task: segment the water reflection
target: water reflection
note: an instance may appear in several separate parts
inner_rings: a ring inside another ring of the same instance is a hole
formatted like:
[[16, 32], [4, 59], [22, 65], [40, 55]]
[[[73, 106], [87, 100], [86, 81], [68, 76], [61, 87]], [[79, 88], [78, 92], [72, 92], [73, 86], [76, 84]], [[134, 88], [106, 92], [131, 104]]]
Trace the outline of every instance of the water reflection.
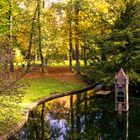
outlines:
[[[85, 92], [83, 94], [75, 96], [71, 96], [64, 98], [59, 99], [41, 105], [36, 109], [30, 113], [29, 121], [22, 130], [10, 140], [127, 140], [131, 138], [131, 140], [135, 140], [139, 138], [140, 125], [137, 127], [137, 122], [139, 125], [139, 121], [135, 115], [140, 115], [139, 111], [135, 112], [134, 110], [128, 113], [124, 113], [121, 117], [114, 113], [114, 102], [113, 97], [94, 99], [96, 98], [89, 98]], [[140, 104], [131, 103], [130, 109], [136, 108], [140, 107]], [[132, 130], [136, 126], [136, 131]], [[133, 117], [131, 119], [130, 113]], [[135, 108], [136, 104], [138, 106]], [[130, 131], [129, 129], [130, 126]]]
[[49, 139], [54, 140], [54, 137], [57, 137], [58, 140], [66, 139], [67, 138], [67, 134], [69, 129], [67, 121], [64, 119], [58, 119], [53, 116], [53, 114], [49, 113], [48, 113], [45, 118], [45, 122], [48, 123], [49, 123], [50, 128], [52, 132], [55, 136], [53, 136]]
[[125, 113], [121, 115], [118, 115], [117, 124], [119, 134], [118, 135], [118, 139], [121, 140], [128, 140], [129, 126], [129, 120], [127, 119], [129, 119], [128, 115], [129, 117], [129, 112]]

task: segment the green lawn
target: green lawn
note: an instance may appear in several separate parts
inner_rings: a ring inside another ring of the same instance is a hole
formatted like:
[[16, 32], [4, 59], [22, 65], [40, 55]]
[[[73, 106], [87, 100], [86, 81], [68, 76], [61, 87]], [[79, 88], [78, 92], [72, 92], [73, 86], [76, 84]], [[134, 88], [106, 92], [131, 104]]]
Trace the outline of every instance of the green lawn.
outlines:
[[85, 85], [81, 83], [82, 84], [77, 84], [70, 82], [63, 82], [55, 79], [49, 78], [34, 78], [36, 79], [31, 79], [27, 80], [30, 86], [31, 87], [27, 88], [25, 96], [24, 96], [22, 104], [26, 104], [26, 105], [32, 102], [49, 95], [52, 94], [60, 92], [68, 91], [78, 89]]
[[[48, 66], [59, 66], [57, 67], [64, 66], [69, 66], [69, 61], [67, 60], [63, 60], [60, 62], [53, 62], [53, 60], [48, 60]], [[25, 64], [26, 66], [26, 61], [23, 61], [17, 64], [15, 64], [15, 68], [17, 66], [22, 66], [20, 65]], [[84, 64], [83, 60], [80, 60], [80, 65], [83, 66]], [[76, 61], [74, 60], [72, 62], [74, 68], [76, 64]], [[37, 62], [36, 60], [36, 64], [39, 64], [40, 66], [41, 62], [39, 59]], [[32, 65], [34, 63], [32, 60]]]
[[[23, 116], [23, 110], [31, 103], [39, 99], [49, 95], [52, 94], [60, 92], [68, 91], [78, 89], [83, 87], [85, 85], [83, 84], [77, 84], [69, 82], [61, 82], [61, 81], [49, 78], [45, 79], [46, 78], [36, 78], [32, 79], [24, 80], [27, 81], [29, 83], [29, 87], [26, 89], [25, 90], [25, 94], [20, 104], [16, 105], [11, 104], [10, 107], [4, 107], [0, 109], [0, 135], [1, 135], [10, 128], [14, 126], [19, 122], [22, 120]], [[9, 101], [7, 100], [7, 98], [5, 102]]]

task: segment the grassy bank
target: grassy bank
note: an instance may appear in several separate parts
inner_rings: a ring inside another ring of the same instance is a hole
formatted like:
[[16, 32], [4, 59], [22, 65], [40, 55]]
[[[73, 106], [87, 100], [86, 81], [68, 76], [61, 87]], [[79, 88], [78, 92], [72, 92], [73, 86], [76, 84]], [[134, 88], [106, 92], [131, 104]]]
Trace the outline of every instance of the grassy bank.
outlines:
[[[23, 111], [27, 106], [28, 105], [33, 102], [48, 95], [53, 94], [60, 92], [68, 91], [78, 89], [84, 86], [84, 84], [82, 83], [80, 84], [68, 82], [63, 82], [55, 79], [49, 78], [35, 78], [31, 79], [25, 79], [27, 80], [24, 80], [28, 82], [30, 86], [26, 89], [25, 90], [25, 94], [23, 98], [22, 99], [21, 104], [20, 102], [17, 106], [16, 104], [14, 105], [12, 104], [7, 107], [4, 107], [0, 109], [0, 135], [4, 134], [6, 130], [7, 132], [8, 130], [8, 129], [13, 127], [14, 126], [19, 122], [22, 120], [23, 115]], [[8, 100], [4, 101], [7, 102], [8, 102]]]
[[81, 84], [74, 83], [68, 82], [64, 82], [51, 78], [35, 78], [33, 79], [29, 79], [27, 80], [30, 86], [30, 87], [26, 89], [26, 93], [23, 99], [22, 106], [25, 106], [30, 103], [46, 96], [60, 92], [68, 91], [78, 89], [85, 85], [81, 83]]

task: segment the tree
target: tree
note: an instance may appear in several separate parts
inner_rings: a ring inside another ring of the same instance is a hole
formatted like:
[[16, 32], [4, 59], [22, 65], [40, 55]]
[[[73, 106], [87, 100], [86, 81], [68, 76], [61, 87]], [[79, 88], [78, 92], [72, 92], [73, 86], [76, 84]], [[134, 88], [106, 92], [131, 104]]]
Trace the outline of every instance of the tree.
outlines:
[[37, 7], [36, 7], [32, 21], [31, 29], [30, 34], [29, 43], [27, 55], [27, 70], [26, 70], [28, 73], [31, 62], [31, 52], [33, 40], [33, 34], [34, 30], [35, 26], [34, 28], [35, 24], [34, 26], [35, 23], [34, 23], [36, 19], [37, 11]]
[[[12, 32], [12, 21], [13, 23], [12, 18], [12, 0], [7, 1], [9, 2], [9, 40], [11, 48], [11, 51], [13, 51], [13, 38], [12, 35], [13, 37]], [[14, 66], [13, 61], [11, 58], [10, 65], [10, 71], [14, 71]]]
[[[15, 2], [13, 0], [9, 0], [7, 1], [2, 1], [1, 5], [0, 3], [1, 9], [0, 7], [1, 12], [0, 16], [1, 18], [0, 31], [0, 35], [1, 33], [0, 37], [2, 40], [9, 41], [9, 44], [12, 52], [13, 51], [14, 53], [13, 38], [13, 15], [14, 11], [13, 9], [13, 5], [15, 5]], [[10, 67], [9, 65], [10, 69], [8, 70], [13, 71], [14, 71], [14, 66], [12, 58], [10, 62], [9, 61]], [[7, 7], [4, 11], [4, 6], [8, 6]]]
[[[10, 72], [9, 69], [11, 68], [7, 67], [8, 62], [10, 65], [11, 58], [13, 61], [14, 55], [14, 54], [11, 50], [11, 46], [7, 43], [1, 41], [0, 46], [1, 49], [0, 54], [0, 108], [3, 107], [8, 106], [9, 102], [10, 104], [13, 103], [17, 103], [15, 102], [20, 101], [19, 99], [21, 98], [23, 91], [22, 92], [21, 87], [24, 85], [19, 82], [19, 81], [22, 77], [24, 75], [23, 71], [19, 71], [21, 70], [15, 72], [14, 74], [14, 72]], [[9, 100], [5, 103], [3, 99], [7, 99]], [[11, 101], [13, 102], [10, 102]]]
[[72, 56], [73, 52], [72, 39], [72, 0], [70, 0], [69, 5], [68, 16], [69, 14], [68, 19], [69, 17], [68, 21], [69, 19], [68, 23], [69, 21], [69, 68], [71, 72], [72, 70]]
[[122, 67], [129, 73], [131, 82], [138, 83], [140, 82], [139, 72], [140, 74], [140, 72], [138, 68], [140, 66], [139, 63], [140, 59], [139, 55], [140, 51], [140, 41], [139, 37], [140, 31], [140, 24], [139, 20], [140, 12], [139, 13], [140, 6], [140, 2], [137, 0], [131, 0], [125, 2], [125, 8], [121, 11], [120, 15], [115, 22], [111, 32], [102, 36], [97, 38], [96, 43], [98, 46], [102, 46], [102, 52], [105, 56], [106, 60], [102, 61], [103, 62], [99, 64], [99, 68], [104, 71], [107, 75], [106, 75], [101, 78], [103, 81], [103, 77], [105, 80], [105, 76], [111, 77], [108, 80], [113, 78], [115, 72], [121, 67]]
[[39, 51], [41, 62], [41, 72], [44, 72], [44, 58], [42, 52], [42, 39], [41, 34], [42, 36], [41, 31], [41, 25], [40, 21], [41, 11], [41, 0], [37, 0], [37, 4], [38, 8], [37, 6], [38, 11], [37, 14], [38, 12], [37, 16], [38, 28], [38, 43]]
[[75, 3], [75, 46], [76, 60], [76, 72], [79, 73], [80, 62], [80, 58], [79, 45], [79, 33], [78, 29], [79, 25], [79, 8], [80, 4], [79, 0], [76, 0]]

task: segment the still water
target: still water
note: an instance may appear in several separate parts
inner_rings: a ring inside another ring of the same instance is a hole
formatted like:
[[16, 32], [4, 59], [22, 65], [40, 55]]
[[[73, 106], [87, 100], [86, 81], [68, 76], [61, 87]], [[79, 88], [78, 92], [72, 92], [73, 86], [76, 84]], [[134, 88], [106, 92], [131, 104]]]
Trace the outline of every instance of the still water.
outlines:
[[9, 140], [140, 140], [140, 101], [130, 101], [130, 107], [129, 112], [125, 113], [121, 116], [114, 112], [114, 99], [113, 94], [105, 98], [98, 98], [88, 97], [86, 93], [82, 93], [81, 95], [73, 96], [69, 96], [54, 100], [38, 106], [35, 110], [30, 113], [30, 116], [28, 121], [22, 130], [15, 135]]

